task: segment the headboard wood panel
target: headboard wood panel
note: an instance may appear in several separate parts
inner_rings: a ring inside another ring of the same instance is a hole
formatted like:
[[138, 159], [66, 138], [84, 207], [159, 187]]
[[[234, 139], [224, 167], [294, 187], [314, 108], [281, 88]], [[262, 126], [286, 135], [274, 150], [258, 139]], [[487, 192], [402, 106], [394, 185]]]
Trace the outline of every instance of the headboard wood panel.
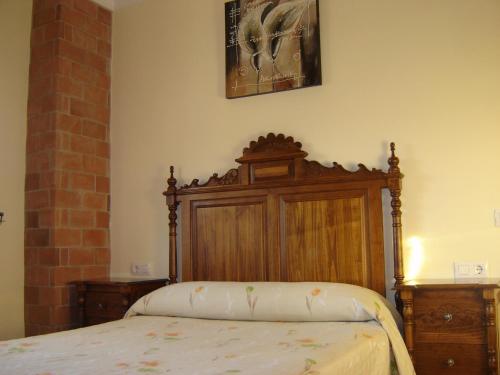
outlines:
[[361, 164], [356, 172], [348, 171], [335, 162], [331, 168], [306, 159], [307, 154], [294, 138], [271, 134], [251, 143], [237, 160], [240, 166], [230, 170], [220, 178], [216, 173], [203, 185], [196, 179], [190, 184], [177, 188], [172, 166], [166, 194], [170, 215], [170, 281], [177, 282], [177, 209], [179, 205], [182, 213], [182, 280], [257, 281], [320, 281], [343, 282], [364, 286], [385, 295], [385, 276], [382, 205], [382, 189], [389, 189], [392, 197], [394, 268], [395, 284], [399, 285], [404, 280], [401, 241], [401, 174], [393, 143], [387, 172], [376, 169], [370, 170]]

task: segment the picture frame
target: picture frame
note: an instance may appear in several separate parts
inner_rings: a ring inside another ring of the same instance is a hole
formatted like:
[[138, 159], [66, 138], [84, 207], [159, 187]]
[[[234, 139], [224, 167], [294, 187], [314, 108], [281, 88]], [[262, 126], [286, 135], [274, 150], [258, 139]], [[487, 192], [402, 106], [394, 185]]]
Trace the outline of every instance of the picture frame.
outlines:
[[319, 9], [319, 0], [233, 0], [225, 3], [226, 89], [226, 97], [230, 99], [322, 85], [320, 34]]

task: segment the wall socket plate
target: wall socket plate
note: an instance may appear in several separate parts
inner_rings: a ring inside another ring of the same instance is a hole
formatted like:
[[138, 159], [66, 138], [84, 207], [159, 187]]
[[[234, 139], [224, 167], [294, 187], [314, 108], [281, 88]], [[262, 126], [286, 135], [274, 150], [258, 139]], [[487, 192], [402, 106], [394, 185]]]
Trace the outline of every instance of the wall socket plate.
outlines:
[[142, 276], [151, 276], [152, 272], [152, 265], [149, 263], [146, 264], [132, 263], [131, 268], [131, 272], [133, 275]]
[[455, 279], [482, 279], [488, 277], [488, 262], [454, 262], [454, 275]]

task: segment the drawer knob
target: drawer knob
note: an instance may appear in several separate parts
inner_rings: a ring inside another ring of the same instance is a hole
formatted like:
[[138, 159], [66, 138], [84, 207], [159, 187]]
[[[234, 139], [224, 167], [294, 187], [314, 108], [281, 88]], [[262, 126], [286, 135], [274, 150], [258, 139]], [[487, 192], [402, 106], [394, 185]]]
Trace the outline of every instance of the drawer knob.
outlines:
[[105, 307], [101, 302], [100, 304], [99, 302], [98, 307], [100, 310], [104, 310], [105, 308]]
[[453, 318], [453, 315], [450, 313], [445, 313], [443, 316], [443, 317], [446, 322], [450, 322]]
[[455, 364], [455, 362], [453, 358], [449, 358], [447, 361], [447, 366], [449, 367], [453, 367]]

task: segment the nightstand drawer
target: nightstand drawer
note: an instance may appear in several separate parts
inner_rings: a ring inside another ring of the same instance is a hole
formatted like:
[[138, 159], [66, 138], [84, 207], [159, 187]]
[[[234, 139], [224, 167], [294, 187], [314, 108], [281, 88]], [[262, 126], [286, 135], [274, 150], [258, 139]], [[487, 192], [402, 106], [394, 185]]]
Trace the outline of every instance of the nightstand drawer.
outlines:
[[121, 319], [126, 311], [127, 304], [123, 305], [124, 299], [121, 294], [117, 293], [89, 292], [86, 295], [86, 301], [85, 306], [87, 317], [112, 318]]
[[479, 344], [484, 343], [486, 332], [484, 326], [484, 302], [479, 290], [420, 290], [415, 292], [414, 299], [415, 323], [416, 333], [415, 338], [416, 342], [437, 343], [450, 343]]
[[416, 373], [419, 375], [482, 375], [488, 373], [488, 369], [487, 350], [485, 345], [439, 344], [418, 344], [414, 353], [416, 361]]

